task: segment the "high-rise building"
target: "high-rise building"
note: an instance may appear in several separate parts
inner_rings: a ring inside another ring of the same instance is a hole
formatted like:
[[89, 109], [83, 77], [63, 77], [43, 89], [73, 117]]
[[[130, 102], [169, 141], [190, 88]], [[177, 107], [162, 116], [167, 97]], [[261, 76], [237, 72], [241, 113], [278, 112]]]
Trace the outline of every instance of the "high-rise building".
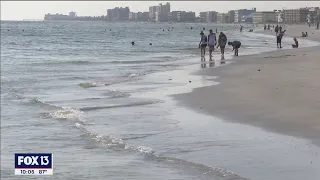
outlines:
[[136, 19], [135, 18], [135, 14], [137, 13], [131, 12], [129, 14], [129, 20], [131, 21], [135, 21]]
[[150, 6], [149, 9], [149, 18], [152, 20], [156, 19], [155, 18], [155, 14], [157, 11], [157, 6]]
[[109, 21], [113, 21], [114, 17], [114, 9], [108, 9], [107, 12], [107, 20]]
[[165, 16], [169, 16], [170, 10], [170, 3], [167, 3], [163, 5], [161, 2], [158, 6], [153, 6], [149, 7], [149, 17], [151, 20], [155, 20], [156, 21], [160, 19], [161, 20], [167, 19], [168, 21], [168, 17], [163, 17]]
[[149, 12], [143, 12], [142, 11], [141, 16], [137, 17], [139, 18], [139, 21], [148, 21], [149, 19]]
[[201, 12], [199, 13], [200, 21], [201, 22], [206, 22], [207, 14], [207, 12]]
[[273, 23], [277, 22], [277, 19], [276, 12], [272, 11], [263, 11], [261, 12], [254, 12], [253, 15], [253, 23], [257, 24], [258, 23]]
[[235, 11], [233, 10], [229, 11], [228, 12], [228, 23], [234, 23], [235, 19]]
[[68, 13], [70, 14], [68, 15], [72, 18], [74, 18], [78, 15], [75, 14], [77, 13], [72, 11]]
[[302, 23], [307, 22], [307, 16], [309, 12], [309, 9], [307, 8], [301, 8], [299, 9], [285, 9], [284, 12], [284, 22], [289, 23]]
[[209, 11], [207, 12], [206, 13], [206, 18], [205, 22], [210, 23], [217, 22], [217, 18], [218, 12], [213, 11]]
[[129, 20], [129, 15], [130, 11], [128, 7], [123, 8], [121, 7], [117, 7], [113, 9], [108, 9], [107, 12], [107, 17], [108, 21], [125, 21]]
[[195, 12], [190, 12], [192, 11], [188, 12], [182, 11], [178, 13], [178, 21], [181, 22], [191, 22], [195, 21], [196, 15], [195, 17]]
[[156, 12], [155, 21], [158, 22], [167, 22], [168, 21], [169, 13]]
[[218, 13], [217, 20], [217, 22], [222, 23], [228, 23], [228, 18], [229, 20], [228, 15], [228, 13]]
[[249, 16], [251, 14], [252, 17], [252, 13], [256, 12], [256, 8], [254, 8], [250, 10], [246, 9], [235, 10], [234, 13], [234, 22], [237, 23], [241, 23], [242, 21], [247, 19], [246, 16]]
[[178, 18], [178, 13], [180, 16], [180, 12], [182, 11], [173, 11], [169, 13], [168, 21], [169, 20], [171, 22], [178, 22], [179, 21]]

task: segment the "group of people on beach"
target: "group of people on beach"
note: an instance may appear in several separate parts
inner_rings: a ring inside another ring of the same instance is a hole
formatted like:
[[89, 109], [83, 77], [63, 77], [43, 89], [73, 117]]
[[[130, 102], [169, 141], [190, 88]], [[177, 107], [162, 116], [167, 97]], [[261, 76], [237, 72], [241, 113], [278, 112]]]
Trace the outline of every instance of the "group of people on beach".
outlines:
[[[200, 33], [200, 39], [199, 46], [201, 54], [201, 57], [205, 57], [206, 48], [208, 45], [209, 50], [209, 54], [210, 62], [212, 59], [212, 52], [215, 50], [215, 45], [216, 47], [216, 48], [220, 48], [221, 56], [222, 59], [224, 59], [225, 45], [226, 47], [227, 41], [227, 36], [222, 32], [220, 32], [218, 39], [218, 41], [217, 42], [216, 34], [214, 34], [211, 28], [209, 31], [209, 35], [208, 36], [204, 35], [204, 33], [202, 30]], [[240, 48], [241, 44], [241, 42], [239, 41], [234, 41], [232, 42], [228, 42], [228, 45], [232, 46], [234, 51], [235, 51], [235, 56], [238, 56], [238, 49]]]

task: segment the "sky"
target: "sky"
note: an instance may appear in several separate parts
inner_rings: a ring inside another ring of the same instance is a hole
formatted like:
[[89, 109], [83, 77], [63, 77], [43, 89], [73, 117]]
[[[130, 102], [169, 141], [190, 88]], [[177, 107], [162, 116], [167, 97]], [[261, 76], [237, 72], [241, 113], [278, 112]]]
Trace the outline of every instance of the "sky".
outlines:
[[71, 11], [76, 11], [78, 16], [97, 16], [106, 15], [106, 10], [116, 7], [123, 7], [128, 6], [131, 12], [137, 12], [139, 11], [144, 12], [149, 10], [149, 6], [157, 5], [160, 3], [164, 3], [169, 2], [171, 5], [171, 11], [179, 10], [190, 11], [194, 11], [198, 15], [199, 12], [206, 11], [215, 11], [223, 13], [229, 11], [243, 8], [246, 9], [250, 9], [256, 7], [258, 11], [264, 11], [278, 9], [285, 9], [305, 7], [320, 7], [320, 1], [1, 1], [1, 20], [12, 20], [35, 19], [42, 20], [45, 14], [50, 13], [54, 13], [67, 14]]

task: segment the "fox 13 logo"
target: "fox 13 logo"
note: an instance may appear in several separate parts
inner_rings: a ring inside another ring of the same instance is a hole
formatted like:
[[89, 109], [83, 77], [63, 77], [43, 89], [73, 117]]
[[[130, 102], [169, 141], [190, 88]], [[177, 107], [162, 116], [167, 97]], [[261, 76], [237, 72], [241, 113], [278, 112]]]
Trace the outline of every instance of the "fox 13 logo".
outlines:
[[15, 156], [15, 175], [53, 175], [52, 160], [52, 154], [50, 153], [16, 153]]

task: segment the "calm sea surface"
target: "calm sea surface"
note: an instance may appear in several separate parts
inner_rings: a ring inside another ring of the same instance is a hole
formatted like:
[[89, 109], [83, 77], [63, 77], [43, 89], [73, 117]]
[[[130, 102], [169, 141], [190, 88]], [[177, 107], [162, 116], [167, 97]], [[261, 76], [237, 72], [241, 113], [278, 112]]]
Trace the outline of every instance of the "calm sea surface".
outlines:
[[[14, 153], [23, 152], [40, 152], [53, 153], [54, 175], [45, 179], [142, 180], [175, 180], [198, 179], [228, 180], [257, 179], [267, 180], [282, 179], [299, 180], [303, 179], [318, 180], [320, 175], [320, 149], [306, 140], [271, 133], [249, 126], [228, 123], [215, 117], [199, 114], [178, 104], [170, 95], [189, 92], [198, 87], [220, 84], [214, 81], [214, 77], [196, 76], [190, 74], [202, 68], [215, 68], [233, 62], [230, 47], [226, 49], [226, 64], [221, 64], [220, 53], [215, 52], [214, 62], [201, 65], [198, 46], [200, 30], [204, 27], [207, 35], [209, 29], [224, 31], [230, 40], [240, 40], [243, 45], [240, 50], [239, 55], [258, 53], [275, 50], [275, 37], [247, 32], [250, 27], [245, 27], [245, 32], [240, 35], [238, 26], [206, 24], [159, 24], [137, 23], [75, 22], [2, 22], [1, 21], [1, 179], [43, 179], [43, 177], [14, 176]], [[301, 46], [313, 46], [319, 43], [300, 39]], [[293, 39], [284, 37], [284, 46], [290, 48]], [[135, 41], [136, 45], [132, 46], [130, 41]]]

